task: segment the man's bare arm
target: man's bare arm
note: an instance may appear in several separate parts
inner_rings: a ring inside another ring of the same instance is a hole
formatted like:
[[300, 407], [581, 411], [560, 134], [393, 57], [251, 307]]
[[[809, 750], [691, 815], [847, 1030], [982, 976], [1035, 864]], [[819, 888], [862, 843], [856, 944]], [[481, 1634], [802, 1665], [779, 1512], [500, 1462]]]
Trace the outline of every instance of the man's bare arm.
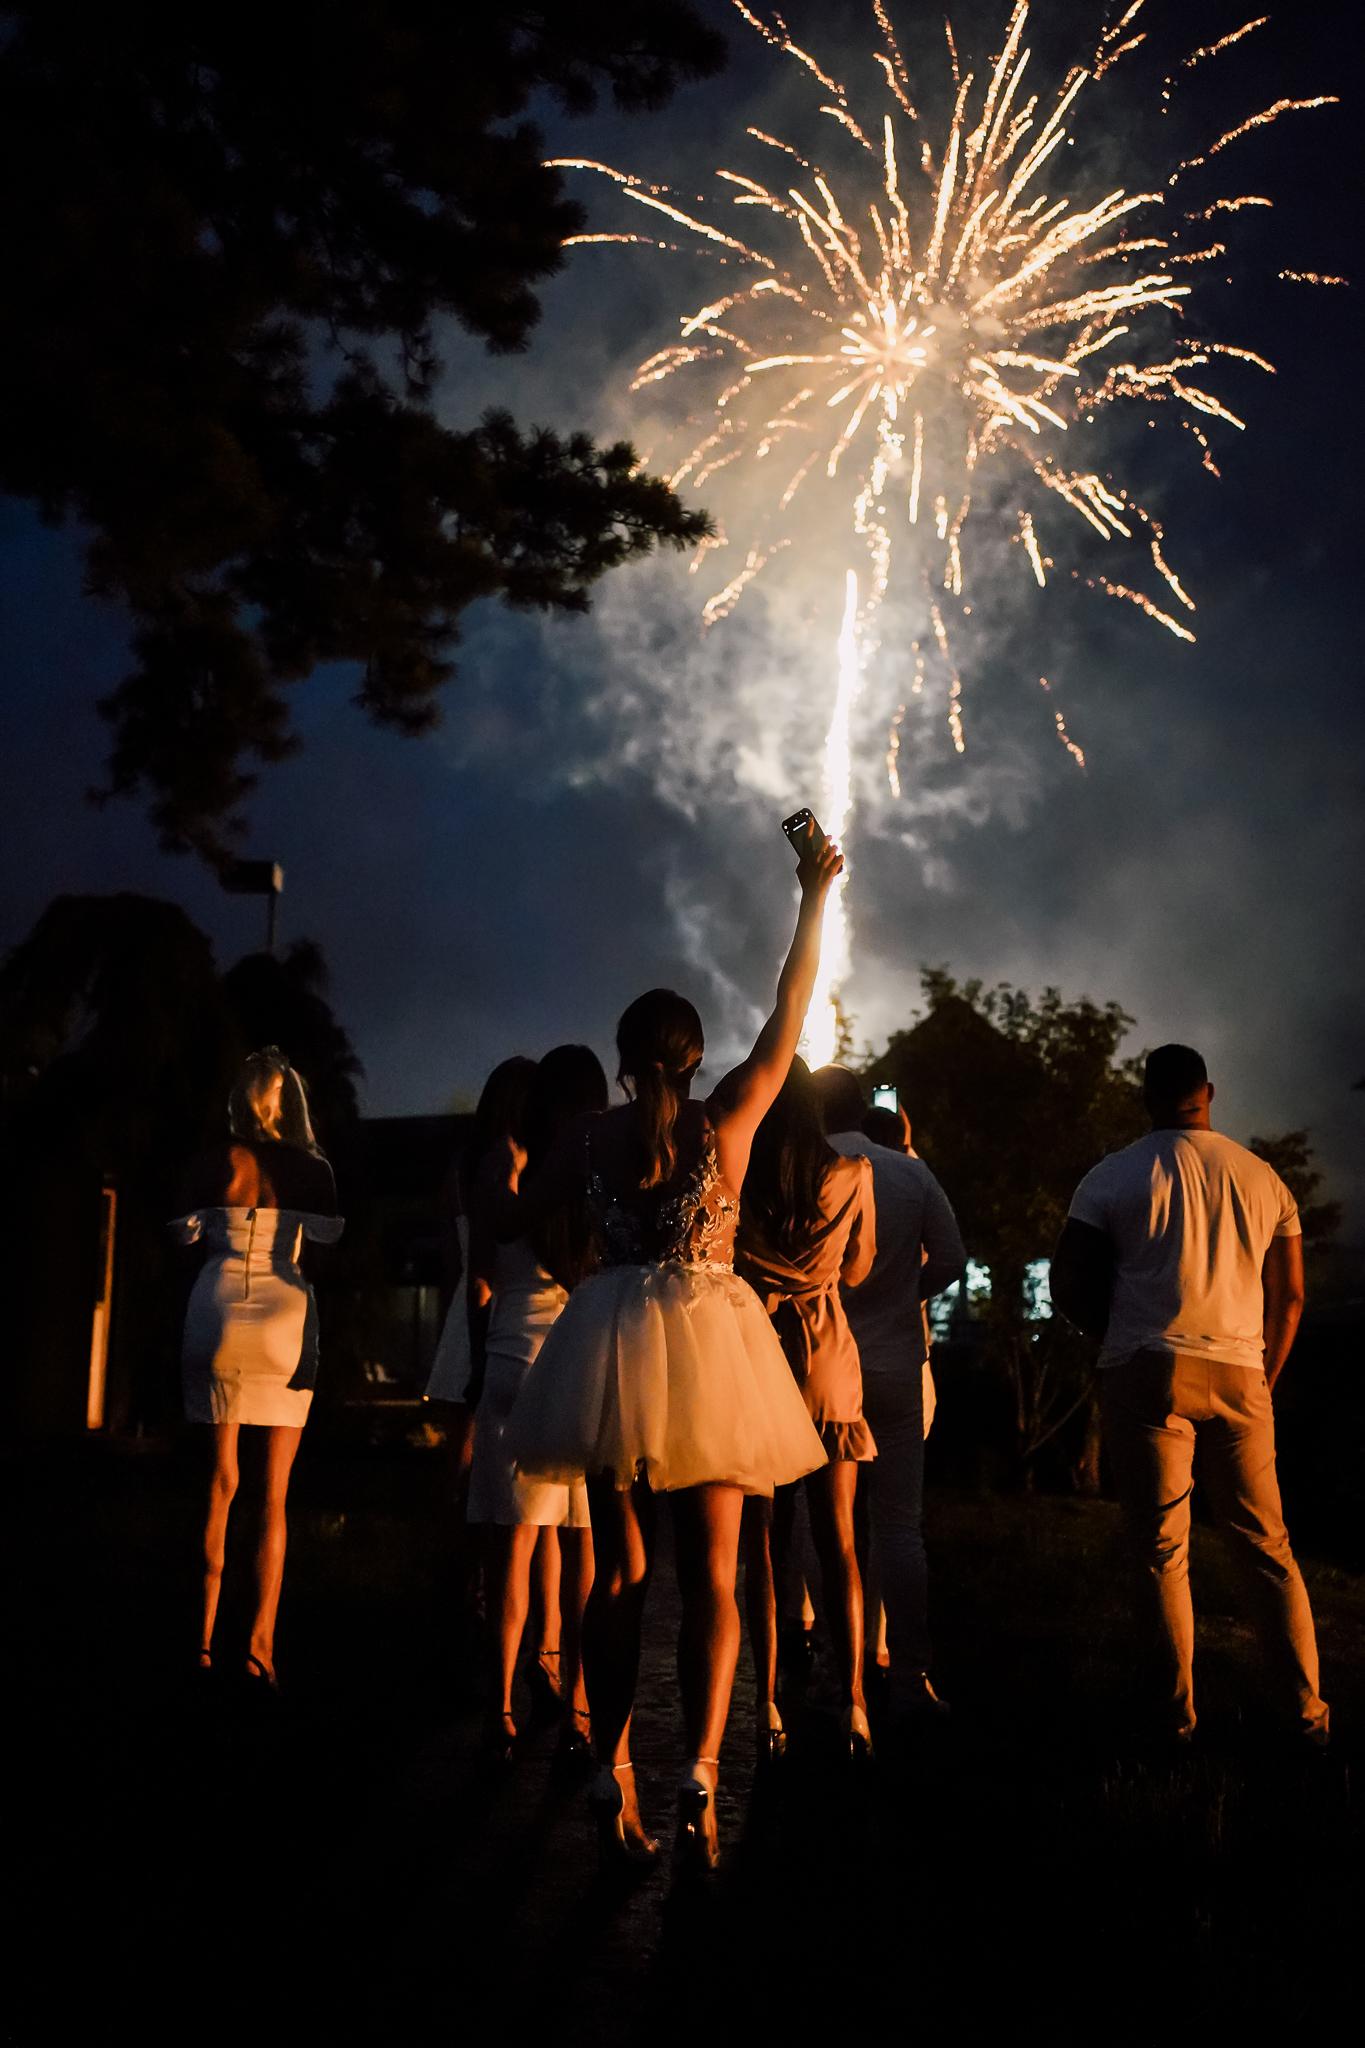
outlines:
[[1263, 1264], [1262, 1279], [1264, 1298], [1264, 1368], [1268, 1385], [1273, 1388], [1291, 1350], [1301, 1317], [1305, 1298], [1302, 1235], [1295, 1234], [1272, 1239]]
[[1103, 1339], [1108, 1323], [1114, 1275], [1113, 1249], [1106, 1232], [1070, 1217], [1066, 1222], [1050, 1265], [1050, 1290], [1053, 1307], [1087, 1336]]

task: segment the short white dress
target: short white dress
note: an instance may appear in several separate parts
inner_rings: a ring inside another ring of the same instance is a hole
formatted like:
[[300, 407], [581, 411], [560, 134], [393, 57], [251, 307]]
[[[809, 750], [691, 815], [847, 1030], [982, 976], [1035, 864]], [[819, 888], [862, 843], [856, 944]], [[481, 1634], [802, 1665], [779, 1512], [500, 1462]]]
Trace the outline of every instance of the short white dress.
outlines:
[[587, 1497], [581, 1469], [567, 1478], [531, 1476], [515, 1468], [507, 1444], [507, 1429], [529, 1372], [570, 1296], [538, 1261], [525, 1239], [497, 1246], [494, 1265], [492, 1303], [486, 1341], [484, 1384], [477, 1411], [466, 1518], [472, 1523], [581, 1528], [590, 1527]]
[[610, 1192], [588, 1160], [588, 1191], [604, 1247], [605, 1265], [576, 1288], [527, 1375], [508, 1433], [508, 1446], [520, 1472], [546, 1479], [609, 1475], [622, 1490], [643, 1477], [653, 1491], [672, 1491], [704, 1483], [725, 1483], [764, 1496], [826, 1463], [826, 1454], [761, 1301], [732, 1268], [740, 1203], [721, 1178], [713, 1134], [708, 1127], [700, 1157], [664, 1188]]
[[182, 1381], [186, 1418], [192, 1422], [302, 1427], [309, 1413], [318, 1366], [317, 1312], [313, 1291], [298, 1265], [303, 1241], [334, 1244], [343, 1232], [343, 1218], [271, 1207], [212, 1206], [176, 1219], [171, 1227], [183, 1245], [205, 1242], [209, 1255], [195, 1281], [188, 1305], [182, 1349]]
[[472, 1368], [472, 1355], [469, 1330], [467, 1282], [469, 1251], [468, 1220], [462, 1214], [456, 1221], [460, 1258], [460, 1277], [451, 1300], [438, 1342], [424, 1394], [424, 1399], [463, 1404], [467, 1399]]

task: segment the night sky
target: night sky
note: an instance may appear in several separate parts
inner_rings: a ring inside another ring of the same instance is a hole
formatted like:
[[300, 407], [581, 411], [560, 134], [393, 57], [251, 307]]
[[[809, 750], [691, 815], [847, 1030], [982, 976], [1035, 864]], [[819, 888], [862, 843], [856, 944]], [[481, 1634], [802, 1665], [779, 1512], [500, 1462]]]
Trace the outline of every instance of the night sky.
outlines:
[[[1171, 557], [1198, 604], [1196, 647], [1066, 582], [1037, 592], [1003, 522], [977, 555], [978, 602], [959, 639], [968, 751], [954, 754], [934, 687], [906, 715], [899, 803], [881, 768], [888, 717], [904, 695], [909, 637], [925, 628], [913, 577], [894, 585], [859, 713], [860, 813], [849, 838], [855, 971], [845, 995], [861, 1045], [913, 1020], [920, 964], [1121, 1002], [1136, 1019], [1129, 1051], [1177, 1037], [1202, 1047], [1219, 1088], [1216, 1120], [1235, 1137], [1307, 1125], [1357, 1240], [1365, 1230], [1365, 1060], [1361, 952], [1365, 930], [1359, 536], [1361, 291], [1314, 291], [1277, 281], [1279, 266], [1362, 275], [1355, 200], [1361, 186], [1359, 110], [1350, 104], [1288, 119], [1230, 149], [1207, 193], [1269, 192], [1277, 206], [1236, 236], [1235, 284], [1200, 302], [1210, 332], [1265, 352], [1280, 374], [1220, 370], [1214, 383], [1248, 419], [1245, 435], [1214, 425], [1221, 483], [1204, 474], [1188, 436], [1105, 429], [1107, 456], [1164, 519]], [[791, 863], [776, 823], [817, 789], [844, 564], [859, 563], [842, 527], [811, 523], [729, 622], [700, 637], [701, 579], [674, 557], [609, 577], [586, 621], [471, 612], [441, 731], [419, 742], [375, 732], [350, 704], [355, 678], [332, 672], [295, 693], [300, 756], [262, 777], [244, 850], [283, 862], [282, 935], [316, 938], [331, 964], [334, 1003], [364, 1062], [370, 1113], [420, 1113], [470, 1100], [495, 1059], [581, 1037], [609, 1059], [613, 1021], [630, 996], [660, 981], [692, 992], [709, 1026], [711, 1072], [742, 1046], [767, 1001], [791, 922]], [[212, 936], [224, 965], [258, 940], [261, 905], [225, 896], [194, 862], [163, 856], [135, 807], [89, 808], [106, 738], [94, 701], [121, 677], [122, 621], [82, 596], [78, 538], [46, 533], [12, 502], [1, 509], [5, 736], [0, 776], [9, 854], [0, 877], [0, 945], [19, 940], [54, 893], [132, 889], [178, 901]], [[523, 419], [630, 435], [648, 451], [664, 422], [624, 392], [629, 366], [672, 339], [671, 312], [698, 303], [713, 277], [688, 260], [588, 248], [543, 292], [544, 320], [527, 355], [497, 361], [452, 335], [441, 407], [454, 423], [501, 402]], [[794, 104], [772, 59], [708, 0], [736, 50], [730, 71], [647, 119], [554, 120], [549, 142], [697, 190], [747, 120], [776, 120]], [[1198, 76], [1210, 135], [1277, 96], [1349, 90], [1349, 6], [1281, 7], [1273, 28]], [[792, 1], [789, 20], [836, 70], [871, 48], [866, 8]], [[1252, 10], [1150, 3], [1154, 31], [1173, 56], [1236, 25]], [[1130, 185], [1155, 120], [1114, 81], [1103, 90], [1133, 118], [1091, 138]], [[1051, 537], [1079, 566], [1111, 568], [1051, 513]], [[742, 535], [744, 505], [718, 481], [702, 499]], [[1071, 1], [1037, 10], [1046, 24], [1093, 24], [1099, 9]], [[963, 47], [1007, 8], [954, 11]], [[1082, 774], [1051, 729], [1057, 705], [1088, 759]], [[580, 179], [573, 191], [618, 225], [602, 187]]]

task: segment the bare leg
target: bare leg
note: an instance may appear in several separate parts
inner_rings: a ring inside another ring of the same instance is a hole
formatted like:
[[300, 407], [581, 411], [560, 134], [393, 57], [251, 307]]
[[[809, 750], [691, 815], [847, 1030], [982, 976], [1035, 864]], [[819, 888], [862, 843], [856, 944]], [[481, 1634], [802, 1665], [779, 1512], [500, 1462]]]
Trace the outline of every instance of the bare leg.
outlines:
[[266, 1433], [266, 1460], [260, 1534], [256, 1559], [257, 1606], [250, 1639], [250, 1656], [273, 1684], [274, 1676], [274, 1636], [282, 1583], [287, 1538], [286, 1503], [289, 1480], [302, 1432], [300, 1427], [271, 1426]]
[[871, 1495], [876, 1483], [875, 1467], [870, 1467], [860, 1477], [855, 1492], [854, 1523], [856, 1552], [864, 1599], [865, 1661], [870, 1658], [884, 1674], [889, 1665], [886, 1613], [881, 1593], [881, 1576], [871, 1527]]
[[238, 1423], [229, 1422], [214, 1425], [214, 1465], [209, 1484], [204, 1532], [204, 1562], [200, 1653], [200, 1665], [206, 1667], [211, 1663], [212, 1642], [225, 1563], [226, 1537], [230, 1509], [238, 1484]]
[[725, 1729], [739, 1647], [740, 1627], [735, 1595], [739, 1535], [744, 1496], [737, 1487], [708, 1483], [679, 1491], [674, 1497], [676, 1568], [683, 1610], [677, 1655], [688, 1757], [717, 1760]]
[[741, 1533], [744, 1558], [744, 1595], [747, 1626], [755, 1673], [755, 1702], [757, 1733], [761, 1744], [770, 1728], [780, 1727], [780, 1716], [775, 1722], [778, 1657], [777, 1615], [773, 1557], [773, 1503], [760, 1496], [749, 1496], [743, 1500]]
[[[537, 1614], [537, 1656], [558, 1660], [561, 1647], [561, 1570], [562, 1556], [558, 1530], [547, 1527], [539, 1529], [531, 1571]], [[558, 1686], [557, 1673], [551, 1675]]]
[[718, 1857], [714, 1795], [739, 1646], [740, 1625], [734, 1592], [744, 1496], [737, 1487], [706, 1483], [675, 1494], [674, 1525], [677, 1578], [683, 1606], [677, 1657], [689, 1764], [678, 1796], [677, 1856], [682, 1867], [701, 1871], [714, 1870]]
[[866, 1706], [863, 1683], [864, 1625], [862, 1585], [858, 1569], [854, 1532], [854, 1505], [859, 1467], [853, 1460], [835, 1461], [807, 1477], [806, 1483], [813, 1539], [821, 1569], [826, 1619], [845, 1705], [865, 1717]]
[[583, 1650], [588, 1698], [593, 1718], [595, 1753], [607, 1766], [629, 1763], [629, 1729], [637, 1679], [644, 1603], [652, 1570], [655, 1529], [655, 1498], [641, 1481], [629, 1490], [617, 1489], [609, 1477], [588, 1481], [596, 1571], [586, 1604], [583, 1625]]
[[565, 1527], [556, 1532], [561, 1561], [559, 1592], [561, 1633], [560, 1680], [565, 1705], [581, 1730], [587, 1732], [588, 1702], [583, 1670], [582, 1649], [583, 1618], [594, 1576], [594, 1550], [591, 1530]]
[[640, 1847], [649, 1841], [641, 1822], [630, 1759], [629, 1734], [638, 1672], [643, 1611], [653, 1564], [656, 1504], [647, 1486], [639, 1480], [631, 1489], [618, 1489], [608, 1475], [587, 1481], [596, 1569], [583, 1618], [582, 1642], [588, 1701], [591, 1709], [595, 1754], [604, 1771], [616, 1775], [623, 1804], [621, 1817], [627, 1841]]
[[540, 1535], [547, 1533], [532, 1524], [485, 1525], [486, 1594], [494, 1638], [496, 1663], [493, 1678], [493, 1716], [501, 1716], [511, 1733], [515, 1733], [512, 1699], [515, 1672], [529, 1610], [532, 1562]]

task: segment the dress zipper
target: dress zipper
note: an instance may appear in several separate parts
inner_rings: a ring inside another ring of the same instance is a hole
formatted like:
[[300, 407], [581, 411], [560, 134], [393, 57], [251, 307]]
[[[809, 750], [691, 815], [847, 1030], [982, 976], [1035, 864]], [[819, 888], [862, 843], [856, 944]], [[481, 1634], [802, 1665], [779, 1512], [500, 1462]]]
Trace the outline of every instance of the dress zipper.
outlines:
[[244, 1300], [250, 1300], [251, 1263], [257, 1219], [257, 1210], [254, 1206], [247, 1211], [248, 1231], [248, 1243], [245, 1258], [244, 1285]]

